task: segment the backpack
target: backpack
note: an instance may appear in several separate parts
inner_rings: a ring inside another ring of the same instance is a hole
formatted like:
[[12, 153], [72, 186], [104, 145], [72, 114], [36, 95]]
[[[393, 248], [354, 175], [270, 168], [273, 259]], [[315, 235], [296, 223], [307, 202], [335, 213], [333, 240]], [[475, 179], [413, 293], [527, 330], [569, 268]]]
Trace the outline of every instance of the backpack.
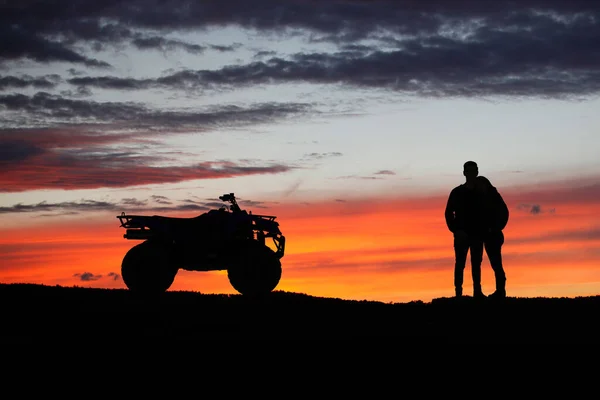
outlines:
[[505, 202], [499, 192], [494, 187], [493, 196], [493, 227], [501, 231], [505, 228], [508, 222], [509, 218], [509, 210]]

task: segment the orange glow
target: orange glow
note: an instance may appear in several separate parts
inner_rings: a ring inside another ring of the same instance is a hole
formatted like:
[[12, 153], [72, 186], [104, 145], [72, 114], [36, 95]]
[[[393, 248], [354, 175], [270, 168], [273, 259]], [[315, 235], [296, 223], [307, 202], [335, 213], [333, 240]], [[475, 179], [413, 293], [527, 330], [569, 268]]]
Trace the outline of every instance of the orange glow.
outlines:
[[[447, 196], [440, 196], [423, 199], [391, 199], [384, 201], [325, 201], [313, 204], [283, 204], [255, 213], [276, 215], [287, 240], [283, 277], [277, 289], [327, 297], [390, 302], [424, 301], [453, 295], [453, 263], [452, 235], [446, 228], [443, 213]], [[509, 297], [569, 297], [600, 294], [600, 204], [581, 191], [575, 192], [567, 188], [553, 187], [538, 191], [506, 190], [504, 196], [512, 214], [505, 232], [506, 241], [503, 250]], [[99, 220], [0, 229], [0, 281], [87, 286], [91, 287], [124, 288], [123, 282], [109, 273], [120, 273], [120, 262], [127, 250], [138, 242], [122, 239], [123, 231], [111, 215]], [[207, 293], [236, 293], [229, 284], [226, 272], [193, 272], [181, 271], [170, 290], [189, 290]], [[493, 275], [486, 256], [482, 268], [483, 289], [487, 294], [494, 290]], [[535, 214], [519, 204], [540, 200], [548, 211]], [[465, 271], [465, 294], [471, 293], [470, 269], [468, 265]], [[81, 281], [83, 272], [89, 272], [93, 280]]]

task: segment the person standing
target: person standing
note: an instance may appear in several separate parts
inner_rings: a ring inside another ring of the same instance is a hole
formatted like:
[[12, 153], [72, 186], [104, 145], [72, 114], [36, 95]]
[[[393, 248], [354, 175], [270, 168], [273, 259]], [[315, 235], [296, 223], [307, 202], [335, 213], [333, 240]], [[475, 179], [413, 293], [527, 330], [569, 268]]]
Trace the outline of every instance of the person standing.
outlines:
[[506, 298], [506, 275], [503, 266], [501, 249], [504, 242], [504, 237], [503, 230], [507, 225], [509, 217], [509, 210], [504, 200], [498, 191], [486, 177], [479, 175], [476, 179], [476, 188], [481, 193], [483, 203], [482, 212], [482, 216], [484, 223], [484, 237], [483, 235], [484, 248], [494, 273], [496, 290], [488, 297], [493, 298]]
[[445, 210], [445, 218], [448, 229], [454, 234], [454, 251], [455, 255], [454, 276], [455, 297], [461, 297], [463, 293], [463, 281], [467, 255], [470, 251], [471, 268], [473, 283], [473, 298], [485, 298], [481, 286], [481, 266], [483, 254], [483, 237], [482, 204], [480, 192], [476, 190], [476, 179], [479, 173], [477, 163], [473, 161], [466, 161], [463, 166], [464, 183], [452, 189], [448, 198]]

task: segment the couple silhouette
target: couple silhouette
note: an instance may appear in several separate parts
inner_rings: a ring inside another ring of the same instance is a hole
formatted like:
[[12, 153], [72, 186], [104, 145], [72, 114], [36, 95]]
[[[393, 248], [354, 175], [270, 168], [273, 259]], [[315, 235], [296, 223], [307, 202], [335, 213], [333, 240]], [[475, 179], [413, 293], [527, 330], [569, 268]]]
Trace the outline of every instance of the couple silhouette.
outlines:
[[473, 285], [473, 298], [486, 298], [482, 291], [481, 284], [481, 267], [484, 248], [494, 272], [496, 289], [488, 298], [506, 298], [506, 277], [502, 261], [502, 246], [504, 242], [503, 230], [508, 223], [509, 215], [508, 207], [499, 192], [485, 176], [479, 176], [478, 164], [473, 161], [466, 161], [463, 166], [463, 173], [466, 182], [456, 187], [450, 192], [445, 211], [445, 218], [448, 229], [453, 233], [455, 258], [454, 277], [455, 296], [460, 298], [463, 294], [463, 282], [467, 256], [470, 250], [470, 256]]

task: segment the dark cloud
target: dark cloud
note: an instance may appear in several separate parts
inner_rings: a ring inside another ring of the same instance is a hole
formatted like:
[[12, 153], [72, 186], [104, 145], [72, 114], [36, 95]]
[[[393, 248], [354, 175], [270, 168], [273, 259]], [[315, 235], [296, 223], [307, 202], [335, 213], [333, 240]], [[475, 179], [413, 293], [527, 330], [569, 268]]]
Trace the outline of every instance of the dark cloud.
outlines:
[[[139, 0], [115, 1], [72, 0], [46, 3], [26, 1], [4, 9], [0, 17], [0, 60], [26, 57], [42, 62], [57, 60], [89, 66], [106, 66], [105, 62], [96, 60], [75, 51], [76, 45], [87, 45], [97, 49], [131, 42], [140, 49], [182, 49], [196, 53], [204, 51], [205, 46], [169, 38], [170, 33], [227, 26], [239, 26], [266, 34], [303, 36], [308, 42], [328, 42], [340, 45], [337, 53], [299, 53], [287, 59], [275, 57], [246, 65], [229, 66], [215, 71], [187, 71], [165, 78], [138, 80], [116, 77], [81, 81], [83, 85], [131, 89], [161, 86], [177, 87], [185, 82], [198, 86], [243, 85], [289, 82], [324, 83], [379, 88], [427, 96], [490, 96], [494, 95], [558, 97], [588, 95], [600, 91], [600, 51], [596, 41], [600, 34], [600, 3], [595, 1], [523, 0], [503, 0], [484, 2], [471, 0], [391, 1], [290, 1], [285, 3], [269, 0], [248, 1], [191, 2], [184, 0], [151, 1]], [[214, 51], [231, 51], [233, 46], [208, 46]]]
[[318, 160], [326, 158], [343, 156], [343, 153], [339, 152], [321, 152], [323, 153], [311, 152], [313, 153], [308, 153], [304, 155], [304, 158], [309, 159], [316, 159]]
[[397, 174], [393, 171], [389, 170], [380, 170], [376, 172], [375, 171], [374, 175], [395, 175]]
[[[109, 76], [101, 76], [97, 77], [80, 77], [68, 79], [68, 83], [79, 86], [86, 87], [95, 87], [103, 89], [128, 90], [134, 90], [147, 89], [160, 86], [160, 79], [142, 79], [124, 78]], [[175, 87], [178, 85], [172, 85]]]
[[259, 201], [246, 200], [242, 199], [237, 199], [239, 205], [243, 208], [266, 208], [268, 207], [265, 202]]
[[152, 195], [151, 198], [155, 203], [166, 205], [171, 205], [173, 204], [167, 197], [163, 196], [156, 195]]
[[53, 75], [49, 75], [38, 77], [34, 77], [29, 75], [13, 76], [0, 76], [0, 91], [14, 88], [21, 89], [31, 87], [38, 89], [53, 89], [61, 80], [59, 75], [51, 74]]
[[134, 198], [123, 198], [121, 202], [123, 205], [137, 207], [145, 207], [147, 204], [147, 200], [138, 200]]
[[20, 203], [7, 207], [0, 207], [0, 214], [13, 213], [47, 212], [57, 211], [64, 215], [65, 212], [76, 213], [94, 211], [107, 211], [114, 210], [116, 211], [119, 205], [111, 202], [91, 200], [80, 200], [82, 201], [71, 202], [49, 203], [45, 201], [35, 204], [24, 204]]
[[59, 41], [50, 40], [29, 30], [25, 29], [19, 25], [19, 21], [6, 21], [5, 17], [0, 19], [0, 44], [0, 61], [6, 60], [30, 59], [38, 62], [45, 63], [56, 61], [75, 63], [84, 65], [88, 67], [106, 68], [111, 66], [106, 62], [86, 57], [74, 51]]
[[102, 278], [102, 275], [97, 275], [90, 272], [85, 272], [81, 273], [77, 273], [72, 276], [77, 277], [82, 281], [86, 281], [86, 282], [90, 281], [94, 281], [98, 280]]
[[78, 70], [74, 68], [70, 68], [66, 71], [72, 76], [78, 76], [85, 75], [85, 72], [83, 71]]
[[126, 121], [131, 120], [141, 115], [148, 114], [148, 110], [140, 105], [129, 103], [108, 102], [102, 103], [92, 101], [78, 100], [70, 99], [44, 92], [39, 92], [33, 96], [29, 96], [22, 94], [18, 94], [0, 95], [0, 108], [4, 108], [9, 111], [25, 112], [33, 116], [43, 117], [54, 120], [63, 120], [67, 121], [81, 119], [86, 119], [92, 122], [104, 121], [109, 122], [116, 121]]
[[241, 44], [237, 43], [230, 45], [201, 45], [173, 39], [169, 39], [161, 36], [149, 36], [139, 34], [131, 41], [132, 45], [138, 49], [143, 50], [155, 50], [167, 53], [176, 50], [182, 50], [194, 54], [202, 54], [207, 50], [211, 50], [222, 53], [227, 52], [231, 52], [241, 47]]
[[547, 210], [541, 208], [543, 207], [539, 204], [519, 204], [517, 207], [518, 210], [524, 211], [534, 215], [538, 215], [544, 213], [554, 213], [555, 209], [554, 208]]
[[377, 180], [382, 179], [381, 177], [377, 176], [370, 176], [352, 175], [347, 175], [343, 176], [339, 176], [331, 179], [342, 180], [352, 179], [365, 180]]
[[[157, 78], [138, 79], [109, 76], [72, 78], [67, 81], [75, 85], [123, 90], [136, 90], [162, 87], [173, 89], [232, 89], [254, 85], [285, 83], [301, 83], [326, 84], [387, 90], [405, 94], [437, 97], [454, 96], [460, 97], [517, 96], [539, 96], [553, 98], [590, 95], [600, 92], [600, 53], [593, 38], [600, 35], [600, 28], [594, 28], [595, 32], [587, 39], [579, 37], [564, 38], [554, 33], [542, 33], [534, 37], [502, 33], [481, 33], [485, 38], [467, 41], [453, 38], [428, 38], [404, 40], [400, 48], [385, 50], [374, 47], [359, 54], [337, 53], [302, 53], [293, 55], [290, 59], [276, 57], [243, 65], [227, 66], [217, 70], [187, 70]], [[566, 56], [558, 48], [572, 48], [579, 47], [577, 55]]]
[[258, 59], [276, 56], [277, 52], [273, 51], [263, 50], [259, 51], [253, 56], [253, 58]]
[[200, 129], [266, 123], [296, 115], [307, 114], [310, 110], [309, 104], [295, 103], [264, 103], [246, 107], [231, 105], [224, 105], [203, 111], [174, 111], [154, 110], [138, 103], [126, 102], [99, 102], [88, 100], [66, 98], [45, 92], [39, 92], [32, 96], [21, 94], [0, 95], [0, 111], [4, 109], [13, 112], [24, 113], [37, 123], [66, 122], [76, 121], [80, 123], [120, 123], [132, 125], [138, 128], [145, 127], [155, 128], [160, 127], [194, 127]]
[[209, 48], [212, 50], [223, 53], [228, 52], [233, 52], [243, 46], [239, 43], [235, 43], [231, 45], [209, 45]]
[[[202, 201], [198, 201], [190, 199], [186, 199], [179, 201], [164, 201], [164, 196], [151, 196], [150, 199], [124, 198], [119, 201], [102, 201], [90, 199], [84, 199], [76, 201], [55, 202], [55, 203], [45, 201], [32, 204], [26, 204], [20, 203], [10, 206], [0, 207], [0, 214], [22, 213], [34, 214], [38, 217], [42, 216], [46, 217], [78, 214], [91, 212], [140, 213], [154, 213], [161, 212], [168, 213], [172, 212], [191, 211], [202, 213], [212, 209], [218, 209], [229, 204], [215, 199], [210, 199]], [[238, 204], [243, 208], [266, 208], [265, 202], [241, 199], [238, 199]]]
[[206, 28], [227, 25], [236, 25], [254, 29], [279, 31], [289, 28], [304, 29], [312, 32], [361, 37], [378, 30], [387, 29], [408, 34], [437, 32], [445, 21], [475, 18], [503, 21], [510, 17], [514, 20], [527, 20], [522, 16], [533, 10], [542, 10], [568, 14], [579, 12], [598, 12], [600, 7], [596, 2], [587, 0], [575, 0], [567, 2], [560, 0], [499, 0], [491, 2], [482, 2], [478, 0], [432, 0], [424, 2], [417, 0], [378, 0], [361, 1], [351, 0], [295, 1], [259, 0], [249, 3], [243, 0], [225, 0], [217, 2], [190, 2], [186, 0], [149, 1], [145, 0], [67, 0], [58, 2], [44, 2], [24, 1], [3, 10], [2, 22], [12, 22], [33, 31], [48, 34], [62, 34], [87, 40], [94, 39], [113, 40], [128, 35], [122, 26], [167, 31], [178, 29]]
[[89, 88], [81, 86], [74, 90], [64, 90], [60, 92], [60, 95], [64, 97], [81, 98], [88, 97], [92, 96], [92, 92]]
[[153, 49], [165, 52], [181, 49], [191, 53], [200, 54], [206, 50], [206, 47], [200, 45], [187, 43], [182, 41], [169, 39], [157, 36], [153, 36], [151, 37], [140, 37], [133, 40], [132, 44], [139, 49], [144, 50], [149, 49]]
[[33, 143], [28, 142], [24, 140], [15, 139], [3, 140], [0, 139], [0, 166], [4, 163], [16, 163], [41, 154], [46, 150], [38, 147]]
[[112, 280], [116, 281], [120, 279], [122, 279], [121, 278], [120, 274], [113, 272], [111, 272], [106, 275], [112, 279]]
[[[72, 276], [79, 278], [82, 281], [86, 282], [95, 281], [102, 279], [104, 276], [100, 274], [95, 274], [91, 272], [85, 272], [81, 273], [77, 273]], [[115, 272], [111, 272], [106, 275], [106, 277], [114, 281], [121, 279], [121, 275]]]

